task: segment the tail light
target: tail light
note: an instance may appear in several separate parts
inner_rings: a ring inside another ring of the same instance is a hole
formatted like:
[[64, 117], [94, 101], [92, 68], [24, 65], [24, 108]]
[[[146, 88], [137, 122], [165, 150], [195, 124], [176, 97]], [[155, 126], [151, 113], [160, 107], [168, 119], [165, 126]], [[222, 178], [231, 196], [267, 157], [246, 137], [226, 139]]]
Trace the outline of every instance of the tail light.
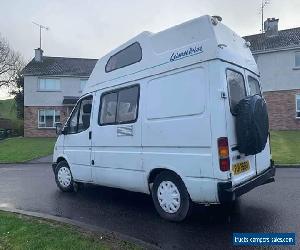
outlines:
[[229, 153], [228, 138], [226, 137], [222, 137], [218, 138], [218, 144], [219, 162], [220, 170], [223, 171], [229, 171], [230, 169], [230, 162]]

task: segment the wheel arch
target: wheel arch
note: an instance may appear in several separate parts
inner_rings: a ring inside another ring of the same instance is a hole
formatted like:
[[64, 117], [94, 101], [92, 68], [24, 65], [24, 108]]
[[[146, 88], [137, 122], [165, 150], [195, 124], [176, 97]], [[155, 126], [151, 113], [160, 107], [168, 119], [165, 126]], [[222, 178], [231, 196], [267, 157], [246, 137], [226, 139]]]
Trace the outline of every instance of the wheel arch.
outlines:
[[60, 156], [57, 158], [56, 164], [57, 162], [57, 164], [62, 161], [66, 161], [66, 162], [68, 161], [64, 158], [66, 157]]
[[151, 193], [152, 188], [153, 184], [154, 181], [157, 176], [161, 173], [165, 171], [167, 171], [174, 174], [175, 175], [177, 175], [182, 181], [182, 182], [186, 185], [183, 178], [182, 177], [182, 176], [175, 171], [169, 168], [165, 168], [160, 167], [152, 169], [150, 172], [149, 172], [147, 180], [148, 180], [148, 185], [150, 193]]

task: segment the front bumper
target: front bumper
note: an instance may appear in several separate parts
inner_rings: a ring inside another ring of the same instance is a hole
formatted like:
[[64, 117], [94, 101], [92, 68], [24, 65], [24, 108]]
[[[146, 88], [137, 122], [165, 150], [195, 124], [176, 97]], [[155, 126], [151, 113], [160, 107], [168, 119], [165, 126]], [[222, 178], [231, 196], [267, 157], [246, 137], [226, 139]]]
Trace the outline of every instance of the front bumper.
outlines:
[[218, 183], [218, 193], [219, 201], [220, 203], [229, 202], [235, 200], [235, 198], [242, 195], [243, 194], [248, 192], [258, 186], [266, 184], [275, 181], [274, 177], [275, 175], [275, 169], [273, 161], [271, 161], [271, 166], [263, 172], [260, 174], [250, 179], [245, 182], [233, 187], [231, 182], [222, 182]]

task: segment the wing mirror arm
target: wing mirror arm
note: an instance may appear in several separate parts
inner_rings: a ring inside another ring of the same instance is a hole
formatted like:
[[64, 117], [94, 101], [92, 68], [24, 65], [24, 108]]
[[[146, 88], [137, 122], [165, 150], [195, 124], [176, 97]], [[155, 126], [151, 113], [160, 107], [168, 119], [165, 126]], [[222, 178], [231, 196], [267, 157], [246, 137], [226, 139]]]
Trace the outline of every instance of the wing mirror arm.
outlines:
[[66, 135], [67, 133], [67, 129], [68, 128], [64, 127], [61, 132], [61, 134]]

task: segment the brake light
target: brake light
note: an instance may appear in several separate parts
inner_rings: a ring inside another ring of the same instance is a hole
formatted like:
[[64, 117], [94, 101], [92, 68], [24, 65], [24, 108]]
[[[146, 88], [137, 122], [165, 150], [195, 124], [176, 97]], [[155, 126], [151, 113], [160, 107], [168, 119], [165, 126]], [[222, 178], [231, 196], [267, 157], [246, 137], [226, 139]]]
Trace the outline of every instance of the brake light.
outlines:
[[230, 169], [229, 149], [228, 142], [228, 138], [226, 137], [222, 137], [218, 138], [218, 144], [219, 162], [220, 170], [223, 171], [229, 171]]

